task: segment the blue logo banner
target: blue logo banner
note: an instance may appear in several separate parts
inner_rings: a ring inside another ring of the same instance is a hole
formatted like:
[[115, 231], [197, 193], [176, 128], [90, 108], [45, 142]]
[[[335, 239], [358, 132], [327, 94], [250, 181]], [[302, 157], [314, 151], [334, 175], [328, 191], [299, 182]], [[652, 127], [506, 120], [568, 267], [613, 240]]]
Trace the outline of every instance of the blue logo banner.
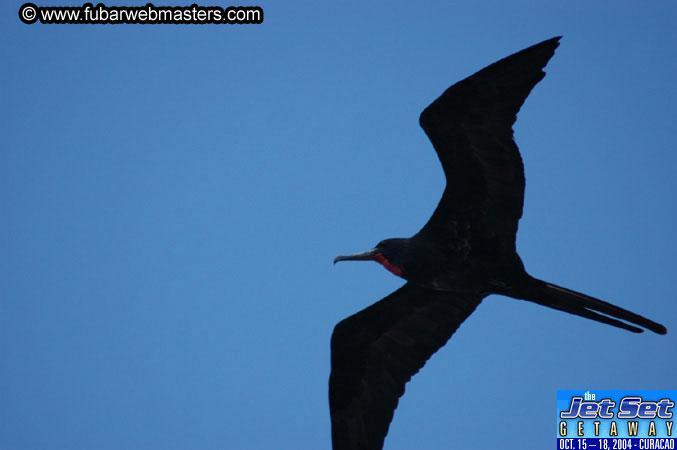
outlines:
[[673, 415], [677, 398], [677, 390], [558, 390], [557, 395], [557, 449], [607, 450], [618, 449], [674, 449], [677, 430], [673, 430]]

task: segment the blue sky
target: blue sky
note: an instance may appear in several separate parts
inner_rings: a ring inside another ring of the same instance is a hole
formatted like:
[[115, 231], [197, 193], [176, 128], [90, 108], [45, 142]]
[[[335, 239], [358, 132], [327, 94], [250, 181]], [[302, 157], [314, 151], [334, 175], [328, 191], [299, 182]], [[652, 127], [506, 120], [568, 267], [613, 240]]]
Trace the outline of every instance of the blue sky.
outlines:
[[[0, 171], [0, 446], [4, 449], [330, 449], [327, 391], [330, 337], [334, 324], [392, 292], [403, 282], [374, 263], [331, 265], [334, 255], [369, 249], [382, 238], [413, 235], [431, 215], [445, 184], [435, 152], [417, 123], [419, 112], [450, 85], [502, 57], [557, 34], [564, 36], [543, 80], [532, 93], [518, 117], [515, 136], [525, 163], [527, 189], [517, 248], [532, 275], [609, 301], [666, 324], [668, 336], [637, 335], [531, 304], [496, 296], [488, 297], [451, 340], [408, 385], [386, 440], [386, 449], [437, 448], [547, 448], [555, 444], [556, 389], [675, 389], [677, 307], [674, 298], [677, 244], [675, 121], [677, 117], [675, 5], [668, 2], [429, 2], [419, 9], [410, 2], [260, 2], [266, 16], [263, 25], [118, 26], [24, 25], [16, 15], [21, 2], [3, 2], [0, 28], [2, 121]], [[79, 2], [36, 2], [40, 4], [75, 5]]]

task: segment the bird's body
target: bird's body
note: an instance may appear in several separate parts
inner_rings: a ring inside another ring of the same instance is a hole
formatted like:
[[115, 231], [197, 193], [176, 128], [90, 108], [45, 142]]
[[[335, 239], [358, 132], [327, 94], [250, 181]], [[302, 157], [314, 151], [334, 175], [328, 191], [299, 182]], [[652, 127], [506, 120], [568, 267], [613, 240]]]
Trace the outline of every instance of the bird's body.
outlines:
[[420, 124], [432, 142], [444, 169], [447, 185], [437, 208], [425, 226], [411, 238], [386, 239], [367, 252], [335, 258], [335, 262], [343, 260], [375, 260], [391, 272], [408, 281], [404, 286], [375, 304], [340, 322], [332, 334], [329, 397], [334, 449], [368, 450], [381, 449], [396, 407], [406, 383], [447, 340], [487, 295], [498, 294], [529, 301], [635, 332], [643, 332], [637, 325], [659, 334], [668, 332], [664, 326], [626, 310], [586, 295], [534, 278], [526, 272], [515, 245], [518, 222], [522, 214], [525, 182], [521, 156], [513, 138], [512, 125], [521, 106], [531, 90], [546, 75], [542, 70], [559, 44], [557, 37], [528, 48], [495, 63], [450, 87], [421, 113]]

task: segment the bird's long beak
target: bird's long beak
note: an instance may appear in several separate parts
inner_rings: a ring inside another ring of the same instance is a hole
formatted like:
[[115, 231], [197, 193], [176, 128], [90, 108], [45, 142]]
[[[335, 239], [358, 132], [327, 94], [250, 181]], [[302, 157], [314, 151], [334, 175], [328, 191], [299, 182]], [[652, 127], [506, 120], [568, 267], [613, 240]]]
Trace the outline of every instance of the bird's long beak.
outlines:
[[334, 258], [334, 264], [340, 261], [353, 260], [353, 261], [364, 260], [374, 260], [375, 256], [380, 252], [381, 249], [375, 248], [364, 252], [348, 255], [341, 255]]

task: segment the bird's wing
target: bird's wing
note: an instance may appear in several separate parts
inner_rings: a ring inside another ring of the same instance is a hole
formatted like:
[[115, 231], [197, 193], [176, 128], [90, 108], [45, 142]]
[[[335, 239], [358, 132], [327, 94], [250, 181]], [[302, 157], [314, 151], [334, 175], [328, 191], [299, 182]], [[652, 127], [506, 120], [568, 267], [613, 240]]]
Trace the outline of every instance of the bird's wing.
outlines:
[[333, 450], [366, 450], [381, 449], [399, 399], [404, 393], [405, 384], [420, 370], [431, 356], [444, 345], [464, 320], [472, 313], [484, 297], [477, 294], [461, 294], [427, 289], [411, 283], [407, 284], [380, 301], [338, 323], [334, 330], [331, 341], [331, 373], [329, 383], [329, 399], [332, 427]]
[[559, 36], [530, 47], [492, 64], [449, 88], [422, 112], [419, 122], [431, 141], [442, 164], [446, 177], [446, 188], [437, 208], [424, 229], [447, 226], [460, 215], [478, 217], [485, 221], [485, 228], [490, 236], [505, 236], [513, 241], [522, 212], [525, 182], [523, 165], [519, 151], [513, 139], [512, 125], [521, 106], [534, 86], [545, 76], [543, 69], [559, 44]]

